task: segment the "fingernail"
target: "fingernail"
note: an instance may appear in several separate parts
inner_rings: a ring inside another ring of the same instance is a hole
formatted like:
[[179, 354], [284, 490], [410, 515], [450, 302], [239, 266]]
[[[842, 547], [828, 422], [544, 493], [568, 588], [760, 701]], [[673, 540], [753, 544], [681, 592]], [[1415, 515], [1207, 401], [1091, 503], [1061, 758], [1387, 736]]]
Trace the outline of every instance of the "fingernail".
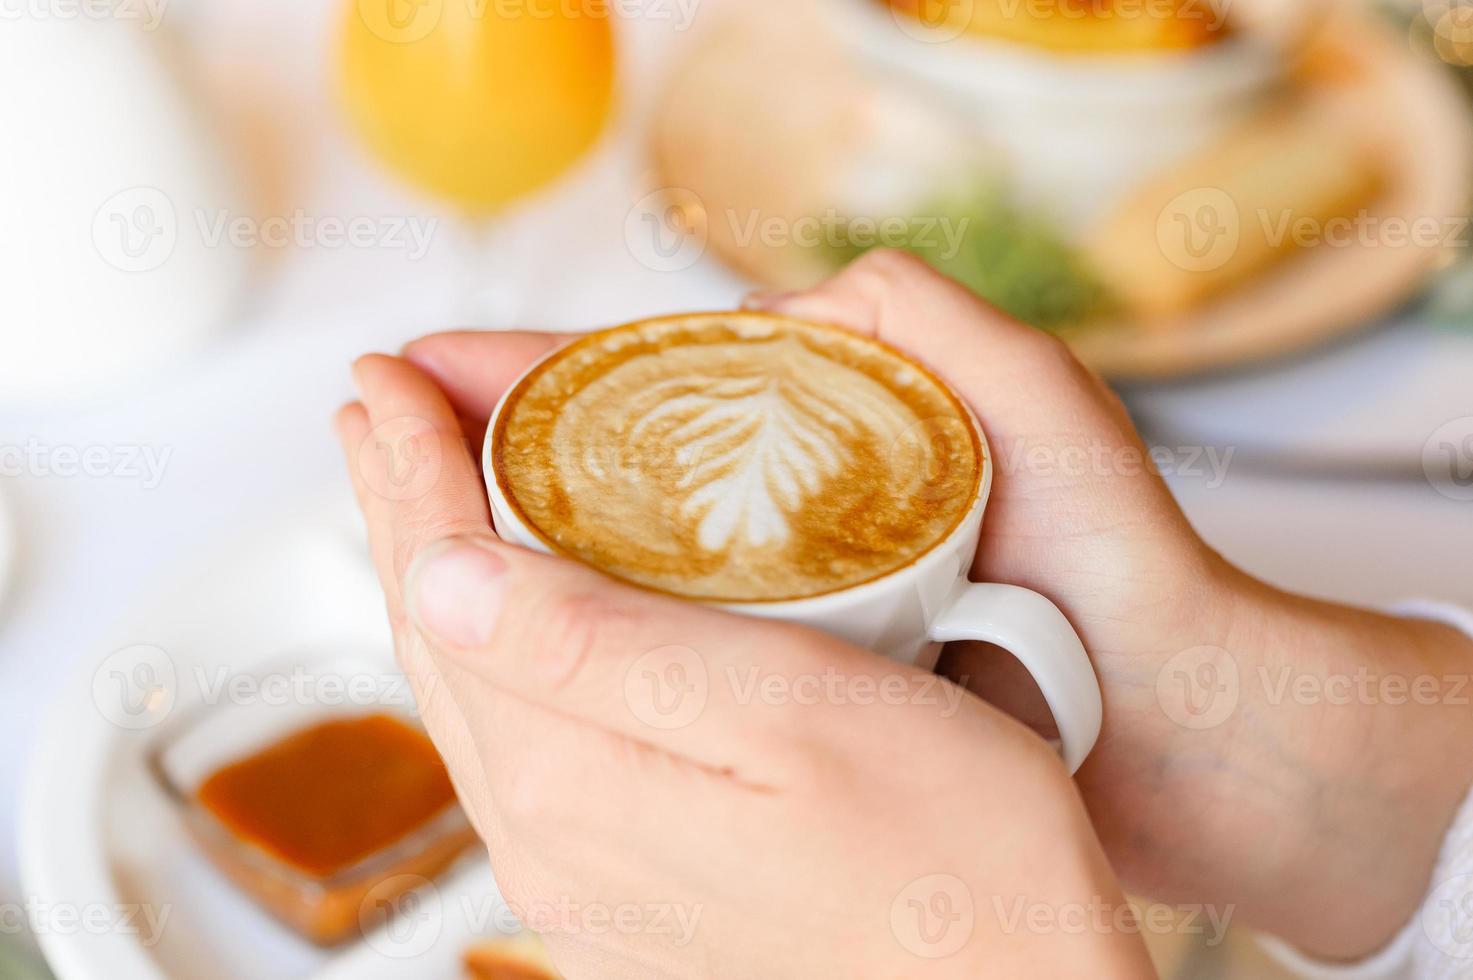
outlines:
[[362, 398], [363, 392], [363, 384], [361, 378], [361, 368], [365, 360], [369, 355], [362, 355], [355, 359], [350, 366], [350, 378], [355, 392]]
[[451, 539], [432, 546], [416, 558], [409, 575], [410, 616], [423, 631], [453, 646], [476, 647], [489, 642], [503, 603], [507, 565], [500, 556], [474, 543], [461, 539]]
[[398, 356], [405, 360], [418, 365], [425, 359], [422, 342], [426, 338], [420, 337], [406, 342], [399, 350]]
[[371, 352], [359, 356], [352, 363], [350, 369], [350, 375], [355, 389], [361, 397], [364, 389], [362, 374], [364, 366], [372, 359], [379, 359], [389, 356], [379, 353]]
[[756, 290], [747, 294], [742, 300], [741, 308], [745, 310], [762, 310], [776, 306], [794, 295], [794, 292]]

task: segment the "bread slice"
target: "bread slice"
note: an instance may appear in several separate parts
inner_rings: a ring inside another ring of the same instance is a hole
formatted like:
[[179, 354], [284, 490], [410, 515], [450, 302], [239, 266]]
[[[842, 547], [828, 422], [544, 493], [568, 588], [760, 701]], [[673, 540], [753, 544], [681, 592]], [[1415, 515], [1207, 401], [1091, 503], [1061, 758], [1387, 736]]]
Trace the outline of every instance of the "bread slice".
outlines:
[[1376, 195], [1383, 183], [1383, 165], [1373, 144], [1351, 118], [1318, 100], [1270, 108], [1204, 151], [1152, 177], [1087, 236], [1086, 251], [1093, 266], [1133, 313], [1147, 320], [1160, 320], [1185, 313], [1253, 278], [1294, 252], [1332, 240]]

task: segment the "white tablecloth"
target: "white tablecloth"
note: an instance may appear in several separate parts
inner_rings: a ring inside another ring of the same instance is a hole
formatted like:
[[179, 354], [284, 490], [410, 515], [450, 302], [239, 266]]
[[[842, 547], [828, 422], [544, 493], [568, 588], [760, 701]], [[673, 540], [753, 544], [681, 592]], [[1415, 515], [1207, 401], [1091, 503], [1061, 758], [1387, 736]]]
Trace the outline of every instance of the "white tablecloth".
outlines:
[[[21, 554], [12, 592], [0, 613], [0, 903], [20, 899], [13, 810], [31, 737], [57, 689], [85, 663], [102, 655], [101, 637], [165, 570], [187, 563], [243, 526], [284, 513], [336, 486], [351, 506], [328, 416], [351, 395], [347, 367], [354, 355], [390, 349], [423, 332], [456, 325], [464, 238], [449, 216], [442, 218], [429, 254], [418, 262], [394, 249], [298, 249], [263, 257], [253, 295], [238, 324], [179, 365], [138, 382], [110, 404], [68, 411], [8, 412], [0, 417], [0, 446], [146, 448], [167, 462], [157, 487], [123, 473], [99, 477], [29, 474], [1, 482], [19, 527]], [[1367, 603], [1420, 594], [1473, 603], [1473, 505], [1448, 500], [1422, 480], [1378, 483], [1316, 482], [1258, 475], [1239, 457], [1219, 487], [1201, 479], [1178, 479], [1176, 489], [1201, 532], [1228, 557], [1276, 583]], [[518, 272], [525, 301], [519, 324], [568, 328], [604, 324], [647, 313], [733, 304], [746, 286], [708, 260], [680, 274], [655, 272], [638, 263], [624, 243], [625, 219], [645, 165], [632, 134], [668, 28], [656, 22], [628, 35], [629, 98], [623, 131], [564, 185], [510, 222], [486, 264], [489, 276], [503, 259]], [[290, 31], [269, 31], [244, 6], [226, 11], [200, 5], [182, 12], [205, 41], [227, 35], [279, 69], [276, 84], [287, 117], [301, 120], [330, 109], [315, 49], [327, 29], [328, 14], [294, 5]], [[298, 200], [317, 215], [421, 213], [431, 206], [402, 192], [367, 166], [333, 121], [295, 127], [305, 167], [293, 187]]]

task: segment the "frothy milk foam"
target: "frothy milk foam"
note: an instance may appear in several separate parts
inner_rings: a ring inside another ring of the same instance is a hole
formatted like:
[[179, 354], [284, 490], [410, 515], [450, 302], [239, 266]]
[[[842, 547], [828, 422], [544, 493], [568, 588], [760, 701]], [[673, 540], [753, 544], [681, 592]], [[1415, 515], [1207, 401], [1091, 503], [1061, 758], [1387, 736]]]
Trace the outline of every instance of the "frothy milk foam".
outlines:
[[904, 567], [945, 538], [964, 517], [977, 492], [982, 463], [980, 443], [964, 409], [948, 389], [918, 365], [880, 344], [834, 328], [756, 314], [715, 314], [653, 320], [591, 335], [565, 348], [532, 372], [509, 397], [492, 434], [494, 475], [521, 520], [554, 548], [632, 582], [682, 596], [732, 602], [803, 598], [853, 586]]

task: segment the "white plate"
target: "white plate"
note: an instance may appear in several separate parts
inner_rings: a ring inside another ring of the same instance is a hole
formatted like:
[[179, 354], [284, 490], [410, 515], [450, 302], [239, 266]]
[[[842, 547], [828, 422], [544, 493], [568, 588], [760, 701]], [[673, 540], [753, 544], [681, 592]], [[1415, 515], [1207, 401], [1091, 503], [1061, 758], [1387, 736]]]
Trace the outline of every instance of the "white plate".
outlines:
[[1473, 333], [1418, 323], [1415, 318], [1315, 354], [1258, 369], [1185, 383], [1127, 386], [1123, 392], [1139, 423], [1154, 439], [1176, 445], [1234, 447], [1243, 456], [1295, 469], [1421, 478], [1425, 445], [1442, 426], [1471, 414], [1466, 386], [1473, 363]]
[[[41, 929], [38, 938], [59, 980], [232, 980], [326, 976], [403, 977], [406, 970], [422, 980], [460, 980], [459, 959], [476, 924], [504, 922], [488, 866], [474, 856], [395, 929], [352, 948], [324, 954], [276, 923], [219, 875], [196, 850], [144, 764], [159, 722], [186, 707], [219, 678], [300, 653], [307, 660], [343, 653], [394, 668], [381, 597], [366, 555], [336, 510], [304, 526], [263, 528], [234, 549], [191, 565], [113, 633], [108, 650], [67, 687], [39, 738], [21, 803], [21, 862], [25, 891], [44, 909], [75, 910], [120, 924], [128, 909], [147, 909], [164, 927], [152, 930], [145, 915], [132, 915], [131, 927]], [[121, 685], [147, 685], [149, 696], [120, 711]]]

